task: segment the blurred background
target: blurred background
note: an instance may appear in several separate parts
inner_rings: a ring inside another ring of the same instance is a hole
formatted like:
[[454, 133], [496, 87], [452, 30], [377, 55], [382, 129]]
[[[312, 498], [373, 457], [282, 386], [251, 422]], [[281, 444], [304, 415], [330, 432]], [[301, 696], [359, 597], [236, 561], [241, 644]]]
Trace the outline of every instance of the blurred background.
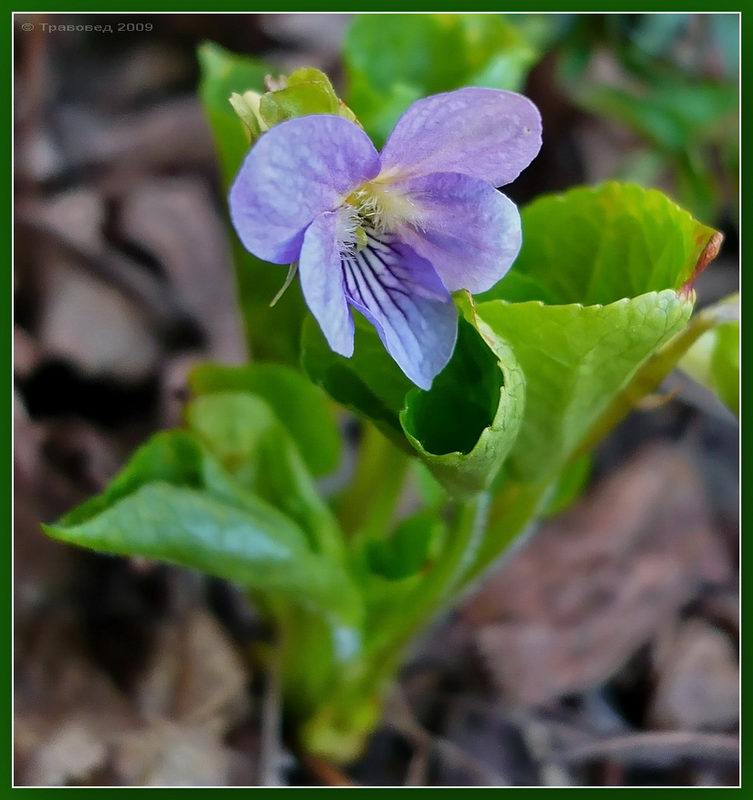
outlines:
[[[136, 446], [154, 431], [179, 423], [187, 370], [197, 361], [241, 362], [247, 357], [235, 292], [226, 210], [210, 134], [197, 95], [197, 46], [207, 40], [263, 59], [281, 73], [306, 64], [324, 69], [358, 111], [358, 55], [370, 42], [354, 40], [353, 15], [15, 15], [15, 781], [23, 785], [256, 785], [267, 767], [260, 756], [260, 720], [268, 697], [243, 654], [266, 631], [232, 587], [173, 568], [79, 552], [46, 539], [38, 528], [102, 488]], [[738, 422], [712, 395], [677, 373], [599, 448], [585, 496], [508, 556], [483, 587], [420, 641], [365, 757], [347, 772], [280, 752], [291, 785], [736, 785], [738, 780]], [[738, 15], [520, 15], [505, 17], [510, 41], [486, 66], [509, 75], [543, 112], [544, 142], [541, 154], [508, 192], [519, 204], [544, 193], [615, 177], [661, 188], [726, 237], [720, 257], [697, 283], [700, 306], [719, 299], [738, 287]], [[460, 86], [464, 77], [452, 74], [453, 51], [415, 49], [408, 33], [428, 23], [410, 16], [383, 20], [404, 35], [384, 34], [384, 108], [393, 100], [439, 90], [420, 81], [428, 73]], [[85, 25], [113, 25], [112, 32], [85, 31]]]

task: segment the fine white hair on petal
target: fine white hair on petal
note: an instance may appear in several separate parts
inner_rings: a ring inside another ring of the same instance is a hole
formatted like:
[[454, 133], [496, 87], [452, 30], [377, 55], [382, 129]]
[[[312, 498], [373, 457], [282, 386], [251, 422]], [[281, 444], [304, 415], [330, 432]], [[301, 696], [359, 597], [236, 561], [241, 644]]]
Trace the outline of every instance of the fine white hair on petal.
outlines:
[[336, 223], [335, 234], [341, 252], [354, 254], [357, 244], [359, 227], [361, 227], [362, 221], [356, 208], [347, 204], [342, 206], [334, 212], [336, 215]]

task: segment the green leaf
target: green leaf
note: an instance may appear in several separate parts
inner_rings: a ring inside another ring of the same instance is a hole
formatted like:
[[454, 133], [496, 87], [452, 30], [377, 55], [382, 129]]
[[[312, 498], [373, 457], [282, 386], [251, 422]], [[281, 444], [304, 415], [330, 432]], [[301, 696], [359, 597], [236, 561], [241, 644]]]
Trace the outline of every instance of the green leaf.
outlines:
[[284, 425], [295, 442], [310, 472], [317, 476], [330, 473], [337, 468], [341, 455], [341, 441], [334, 410], [324, 393], [294, 369], [276, 364], [256, 362], [241, 366], [231, 366], [211, 364], [198, 365], [192, 372], [189, 381], [192, 393], [196, 395], [232, 392], [242, 392], [256, 395], [264, 399], [273, 410], [275, 415]]
[[[256, 258], [245, 250], [231, 230], [237, 284], [249, 351], [257, 358], [297, 365], [301, 325], [306, 312], [305, 304], [298, 284], [293, 285], [272, 309], [269, 305], [285, 281], [285, 270], [278, 265], [271, 265]], [[258, 60], [234, 54], [210, 42], [201, 45], [198, 52], [201, 71], [199, 94], [203, 108], [209, 122], [218, 156], [224, 188], [228, 190], [250, 146], [248, 136], [229, 99], [234, 93], [242, 95], [249, 90], [264, 93], [264, 79], [270, 68]]]
[[239, 485], [282, 511], [305, 531], [311, 548], [336, 560], [344, 559], [344, 540], [333, 514], [319, 494], [307, 470], [300, 452], [268, 404], [259, 396], [233, 392], [204, 395], [191, 402], [186, 409], [187, 423]]
[[264, 76], [270, 72], [269, 67], [261, 61], [247, 56], [239, 56], [212, 42], [205, 42], [197, 49], [201, 75], [199, 93], [204, 111], [208, 118], [219, 160], [224, 185], [229, 187], [249, 147], [249, 142], [237, 115], [230, 102], [232, 93], [242, 95], [249, 90], [264, 92]]
[[350, 88], [348, 101], [366, 129], [378, 144], [384, 141], [397, 119], [412, 101], [427, 95], [470, 85], [517, 90], [538, 55], [517, 28], [498, 15], [451, 14], [409, 15], [357, 15], [346, 36], [344, 55]]
[[467, 302], [464, 312], [469, 319], [460, 318], [457, 346], [449, 363], [435, 379], [429, 392], [417, 389], [403, 374], [385, 350], [372, 326], [357, 317], [355, 355], [348, 360], [332, 352], [314, 322], [307, 322], [304, 328], [303, 363], [306, 372], [336, 400], [372, 422], [394, 442], [412, 454], [418, 454], [439, 481], [453, 494], [465, 495], [479, 491], [491, 483], [513, 443], [521, 419], [524, 393], [522, 378], [509, 347], [475, 316]]
[[579, 187], [560, 195], [547, 195], [535, 201], [522, 210], [523, 247], [511, 271], [488, 292], [480, 296], [479, 300], [500, 299], [516, 302], [535, 300], [552, 305], [579, 303], [585, 305], [608, 304], [620, 299], [669, 288], [679, 289], [691, 280], [698, 269], [707, 247], [717, 242], [714, 230], [700, 223], [660, 192], [631, 184], [608, 182], [595, 187]]
[[478, 317], [511, 346], [526, 379], [526, 414], [509, 462], [510, 473], [515, 479], [531, 482], [551, 479], [575, 453], [646, 362], [685, 327], [693, 307], [693, 292], [682, 290], [718, 251], [720, 237], [657, 192], [610, 182], [594, 189], [576, 189], [564, 195], [537, 200], [523, 212], [524, 246], [510, 274], [486, 295], [519, 302], [489, 301], [477, 305]]
[[45, 530], [53, 539], [111, 554], [146, 556], [193, 569], [235, 582], [244, 587], [284, 598], [320, 613], [355, 636], [360, 604], [356, 590], [342, 571], [329, 561], [309, 551], [301, 542], [302, 535], [296, 525], [274, 508], [259, 499], [240, 508], [222, 502], [199, 490], [158, 482], [142, 486], [84, 522], [45, 526]]
[[[735, 415], [739, 415], [739, 363], [740, 331], [738, 319], [723, 320], [719, 324], [703, 333], [687, 351], [679, 363], [680, 368], [695, 380], [715, 392]], [[727, 301], [731, 306], [740, 301], [736, 295]]]
[[358, 314], [354, 314], [355, 328], [355, 344], [354, 355], [348, 359], [333, 352], [329, 347], [316, 321], [309, 316], [304, 324], [302, 339], [302, 365], [311, 380], [326, 391], [334, 400], [358, 414], [371, 420], [390, 440], [409, 450], [402, 434], [399, 419], [399, 413], [403, 407], [406, 393], [414, 386], [387, 353], [374, 328]]
[[587, 452], [622, 420], [635, 406], [641, 398], [657, 389], [662, 381], [675, 367], [683, 356], [702, 335], [719, 325], [736, 320], [739, 314], [739, 301], [737, 296], [732, 296], [712, 305], [693, 315], [688, 325], [673, 336], [645, 362], [626, 385], [612, 400], [606, 409], [594, 423], [578, 449], [581, 454]]
[[331, 114], [341, 116], [351, 121], [356, 121], [355, 115], [338, 97], [328, 77], [322, 71], [312, 68], [303, 68], [295, 71], [287, 77], [284, 88], [264, 94], [260, 100], [260, 113], [267, 126], [270, 127], [286, 120], [300, 116], [312, 114]]
[[[90, 499], [65, 515], [60, 523], [66, 525], [77, 525], [87, 521], [119, 501], [151, 482], [160, 482], [204, 490], [218, 499], [241, 506], [248, 500], [240, 486], [234, 483], [194, 436], [184, 431], [176, 430], [158, 433], [136, 450], [127, 464], [110, 483], [104, 492]], [[301, 542], [306, 540], [301, 533]]]
[[322, 618], [330, 631], [336, 654], [358, 641], [354, 626], [361, 613], [361, 600], [348, 574], [332, 560], [311, 551], [307, 535], [295, 521], [244, 487], [228, 473], [194, 434], [184, 431], [170, 431], [157, 434], [137, 451], [104, 492], [65, 515], [57, 524], [44, 527], [48, 535], [69, 543], [108, 553], [147, 556], [193, 568], [234, 581], [259, 593], [274, 593], [274, 599], [292, 603]]
[[523, 375], [509, 347], [482, 319], [475, 316], [471, 303], [464, 303], [465, 318], [460, 319], [457, 345], [449, 364], [435, 379], [429, 391], [413, 390], [408, 394], [400, 419], [406, 436], [433, 474], [452, 495], [473, 494], [486, 488], [492, 483], [514, 443], [522, 421], [525, 398], [525, 388]]
[[692, 311], [692, 300], [669, 290], [650, 293], [604, 306], [546, 306], [539, 302], [511, 304], [499, 300], [478, 305], [478, 314], [496, 333], [510, 343], [526, 377], [526, 414], [511, 459], [511, 470], [517, 478], [529, 481], [539, 480], [561, 469], [594, 422], [647, 358], [684, 327]]

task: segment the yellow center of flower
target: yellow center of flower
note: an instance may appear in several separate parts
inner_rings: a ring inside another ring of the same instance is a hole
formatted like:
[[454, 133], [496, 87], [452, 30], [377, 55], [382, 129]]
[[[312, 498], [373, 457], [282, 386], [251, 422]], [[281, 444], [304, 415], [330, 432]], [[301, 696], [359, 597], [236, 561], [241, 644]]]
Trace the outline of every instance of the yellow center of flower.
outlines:
[[418, 221], [419, 212], [416, 206], [405, 193], [396, 189], [390, 177], [381, 175], [376, 178], [363, 184], [349, 195], [344, 201], [354, 209], [359, 224], [354, 232], [356, 246], [360, 248], [367, 242], [362, 226], [370, 227], [380, 233], [394, 231], [403, 223], [414, 223]]

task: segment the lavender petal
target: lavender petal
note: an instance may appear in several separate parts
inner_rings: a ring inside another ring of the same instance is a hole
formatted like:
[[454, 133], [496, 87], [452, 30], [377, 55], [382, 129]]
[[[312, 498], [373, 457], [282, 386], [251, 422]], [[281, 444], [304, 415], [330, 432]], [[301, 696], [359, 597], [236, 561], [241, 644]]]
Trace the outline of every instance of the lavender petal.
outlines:
[[306, 228], [320, 213], [337, 208], [351, 191], [363, 182], [376, 176], [379, 168], [378, 156], [370, 140], [360, 127], [343, 118], [330, 115], [311, 115], [283, 122], [264, 134], [247, 156], [230, 191], [229, 201], [233, 224], [244, 246], [257, 257], [275, 263], [288, 263], [298, 257]]
[[354, 349], [354, 323], [346, 300], [340, 252], [340, 244], [337, 239], [339, 211], [320, 214], [305, 232], [300, 257], [299, 269], [303, 294], [309, 308], [316, 319], [331, 349], [346, 357], [351, 357]]
[[506, 274], [520, 250], [521, 242], [521, 224], [517, 206], [505, 196], [483, 181], [456, 173], [440, 173], [405, 180], [395, 186], [409, 197], [417, 212], [417, 221], [414, 225], [403, 224], [399, 236], [422, 256], [430, 261], [449, 290], [467, 289], [473, 293], [485, 291], [495, 284]]
[[527, 167], [538, 153], [541, 145], [541, 119], [538, 109], [529, 99], [517, 93], [492, 89], [471, 87], [428, 97], [414, 102], [398, 121], [382, 151], [381, 160], [383, 170], [409, 176], [425, 175], [438, 172], [457, 172], [484, 180], [496, 187], [512, 182]]
[[346, 293], [350, 302], [372, 322], [387, 350], [406, 375], [418, 386], [424, 389], [430, 388], [433, 379], [444, 367], [452, 355], [457, 334], [457, 312], [450, 295], [431, 264], [410, 247], [394, 238], [368, 231], [368, 246], [343, 259]]

